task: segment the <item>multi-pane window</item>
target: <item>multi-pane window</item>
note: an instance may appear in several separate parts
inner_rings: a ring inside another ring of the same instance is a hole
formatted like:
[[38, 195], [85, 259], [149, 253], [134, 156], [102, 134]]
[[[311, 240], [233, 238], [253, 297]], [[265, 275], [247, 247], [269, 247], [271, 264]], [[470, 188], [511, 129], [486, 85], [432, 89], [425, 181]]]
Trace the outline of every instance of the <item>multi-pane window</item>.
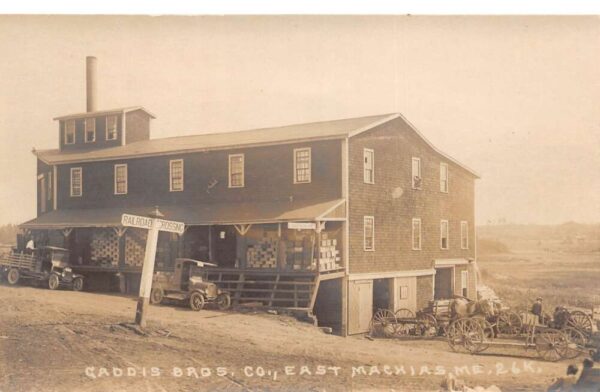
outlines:
[[468, 271], [461, 271], [461, 295], [464, 297], [468, 297]]
[[415, 250], [421, 250], [421, 219], [417, 218], [413, 218], [412, 221], [412, 249]]
[[445, 163], [440, 163], [440, 191], [443, 192], [447, 193], [448, 191], [448, 178], [449, 180], [448, 165]]
[[441, 249], [447, 249], [449, 248], [449, 244], [448, 221], [446, 220], [442, 220], [440, 224], [440, 245]]
[[468, 222], [466, 221], [461, 221], [461, 248], [463, 249], [467, 249], [469, 248], [468, 229]]
[[399, 299], [402, 300], [408, 299], [409, 297], [408, 292], [409, 294], [409, 287], [407, 286], [400, 286], [399, 289]]
[[372, 149], [368, 149], [364, 148], [364, 183], [374, 184], [374, 152]]
[[244, 187], [244, 154], [233, 154], [229, 156], [229, 187], [231, 188]]
[[294, 183], [311, 183], [311, 148], [301, 148], [299, 149], [294, 149]]
[[412, 188], [415, 189], [421, 189], [422, 185], [421, 168], [421, 162], [420, 158], [416, 157], [412, 157]]
[[184, 191], [184, 164], [182, 159], [177, 160], [170, 160], [170, 192], [179, 191]]
[[69, 120], [65, 121], [65, 132], [64, 143], [67, 144], [74, 144], [75, 142], [75, 120]]
[[77, 197], [82, 196], [82, 167], [74, 167], [70, 169], [70, 197]]
[[116, 140], [117, 138], [117, 116], [108, 116], [106, 119], [106, 140]]
[[90, 142], [94, 142], [96, 139], [95, 118], [86, 118], [85, 121], [85, 141], [86, 143]]
[[127, 164], [118, 164], [114, 166], [114, 192], [116, 195], [127, 194], [128, 187], [127, 180]]
[[374, 226], [375, 224], [373, 216], [364, 216], [364, 251], [374, 251], [375, 231]]

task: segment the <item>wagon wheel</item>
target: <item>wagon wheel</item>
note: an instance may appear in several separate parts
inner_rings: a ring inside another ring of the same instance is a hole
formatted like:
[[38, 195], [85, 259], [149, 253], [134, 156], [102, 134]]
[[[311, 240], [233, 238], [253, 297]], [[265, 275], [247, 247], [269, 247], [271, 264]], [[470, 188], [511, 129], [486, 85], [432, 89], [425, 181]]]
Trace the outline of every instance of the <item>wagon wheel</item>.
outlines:
[[409, 309], [403, 308], [399, 309], [395, 312], [395, 317], [398, 319], [407, 319], [414, 318], [415, 316], [414, 312]]
[[20, 278], [20, 274], [19, 270], [15, 268], [12, 268], [8, 271], [7, 280], [10, 285], [16, 285], [18, 282]]
[[577, 329], [588, 336], [592, 335], [592, 320], [588, 315], [581, 311], [572, 311], [566, 324], [570, 327]]
[[588, 340], [585, 334], [579, 330], [575, 328], [571, 327], [567, 327], [562, 330], [565, 337], [567, 345], [565, 352], [562, 356], [568, 359], [573, 359], [580, 355], [585, 349]]
[[433, 315], [425, 313], [419, 313], [416, 318], [418, 320], [421, 331], [421, 336], [426, 337], [434, 337], [437, 335], [438, 329], [437, 321]]
[[215, 300], [218, 309], [223, 311], [229, 309], [231, 305], [231, 298], [229, 294], [227, 293], [222, 293], [217, 296], [216, 301]]
[[498, 332], [501, 334], [512, 335], [517, 335], [521, 333], [523, 325], [523, 322], [521, 316], [514, 312], [510, 311], [508, 312], [504, 312], [499, 315], [497, 323]]
[[84, 283], [83, 278], [79, 277], [78, 277], [73, 280], [73, 284], [72, 287], [73, 291], [82, 291]]
[[480, 321], [469, 318], [462, 318], [452, 322], [448, 328], [447, 337], [449, 345], [453, 351], [457, 351], [461, 348], [471, 353], [477, 353], [488, 347], [483, 348], [485, 340], [484, 330], [483, 329]]
[[374, 336], [381, 334], [386, 337], [391, 337], [395, 336], [396, 332], [397, 324], [397, 320], [393, 312], [387, 309], [379, 309], [374, 315], [371, 322], [371, 335]]
[[541, 358], [547, 361], [555, 362], [563, 358], [568, 349], [567, 340], [564, 334], [557, 330], [553, 329], [547, 329], [537, 332], [536, 331], [535, 342], [536, 350]]

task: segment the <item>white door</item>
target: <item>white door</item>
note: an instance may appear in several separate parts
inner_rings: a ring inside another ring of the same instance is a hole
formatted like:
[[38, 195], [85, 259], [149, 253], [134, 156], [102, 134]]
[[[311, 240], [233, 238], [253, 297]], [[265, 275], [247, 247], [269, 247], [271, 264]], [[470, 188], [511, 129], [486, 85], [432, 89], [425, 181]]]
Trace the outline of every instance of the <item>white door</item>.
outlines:
[[393, 307], [394, 311], [403, 308], [416, 312], [417, 310], [417, 288], [416, 277], [398, 277], [393, 280], [393, 300]]
[[362, 280], [358, 281], [349, 281], [349, 304], [348, 327], [348, 334], [354, 334], [368, 332], [370, 323], [372, 316], [373, 288], [373, 284], [372, 280]]

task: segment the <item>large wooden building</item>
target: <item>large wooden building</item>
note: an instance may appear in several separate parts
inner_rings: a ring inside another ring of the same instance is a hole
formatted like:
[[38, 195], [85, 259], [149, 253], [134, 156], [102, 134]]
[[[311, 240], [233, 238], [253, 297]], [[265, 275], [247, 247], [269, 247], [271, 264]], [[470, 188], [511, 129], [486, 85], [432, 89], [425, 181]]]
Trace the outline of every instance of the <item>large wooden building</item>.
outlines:
[[335, 326], [343, 334], [366, 332], [373, 311], [379, 308], [423, 308], [432, 298], [446, 298], [456, 294], [475, 297], [474, 182], [478, 175], [434, 147], [399, 113], [236, 132], [150, 139], [150, 122], [155, 116], [140, 106], [102, 111], [95, 109], [95, 58], [88, 58], [88, 112], [58, 117], [59, 149], [33, 151], [37, 157], [38, 217], [20, 225], [36, 242], [69, 247], [74, 268], [91, 277], [119, 275], [121, 290], [133, 292], [138, 288], [145, 241], [145, 231], [120, 226], [122, 213], [144, 215], [158, 207], [166, 218], [186, 223], [184, 235], [160, 233], [156, 269], [170, 270], [176, 257], [191, 257], [216, 263], [218, 267], [203, 270], [205, 276], [233, 292], [234, 303], [259, 302], [266, 306], [290, 308], [314, 313], [321, 324]]

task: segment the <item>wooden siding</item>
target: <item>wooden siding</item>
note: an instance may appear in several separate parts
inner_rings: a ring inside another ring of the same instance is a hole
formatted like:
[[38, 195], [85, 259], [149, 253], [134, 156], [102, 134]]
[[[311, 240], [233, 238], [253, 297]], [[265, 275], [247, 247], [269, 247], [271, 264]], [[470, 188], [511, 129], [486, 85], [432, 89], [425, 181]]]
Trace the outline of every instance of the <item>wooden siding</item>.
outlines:
[[[461, 167], [445, 159], [424, 142], [400, 117], [350, 139], [349, 156], [350, 261], [350, 273], [357, 273], [381, 271], [416, 270], [431, 268], [434, 258], [471, 258], [475, 256], [473, 243], [474, 235], [474, 177]], [[375, 216], [375, 251], [367, 252], [363, 250], [363, 216]], [[363, 182], [363, 148], [374, 149], [375, 183], [370, 185]], [[411, 157], [421, 157], [422, 189], [413, 190], [411, 180]], [[411, 236], [412, 218], [420, 218], [422, 223], [422, 250], [412, 250]], [[449, 250], [440, 250], [440, 219], [449, 220]], [[449, 174], [449, 193], [440, 192], [440, 162], [448, 162]], [[460, 221], [469, 221], [470, 249], [462, 250], [460, 242]]]

